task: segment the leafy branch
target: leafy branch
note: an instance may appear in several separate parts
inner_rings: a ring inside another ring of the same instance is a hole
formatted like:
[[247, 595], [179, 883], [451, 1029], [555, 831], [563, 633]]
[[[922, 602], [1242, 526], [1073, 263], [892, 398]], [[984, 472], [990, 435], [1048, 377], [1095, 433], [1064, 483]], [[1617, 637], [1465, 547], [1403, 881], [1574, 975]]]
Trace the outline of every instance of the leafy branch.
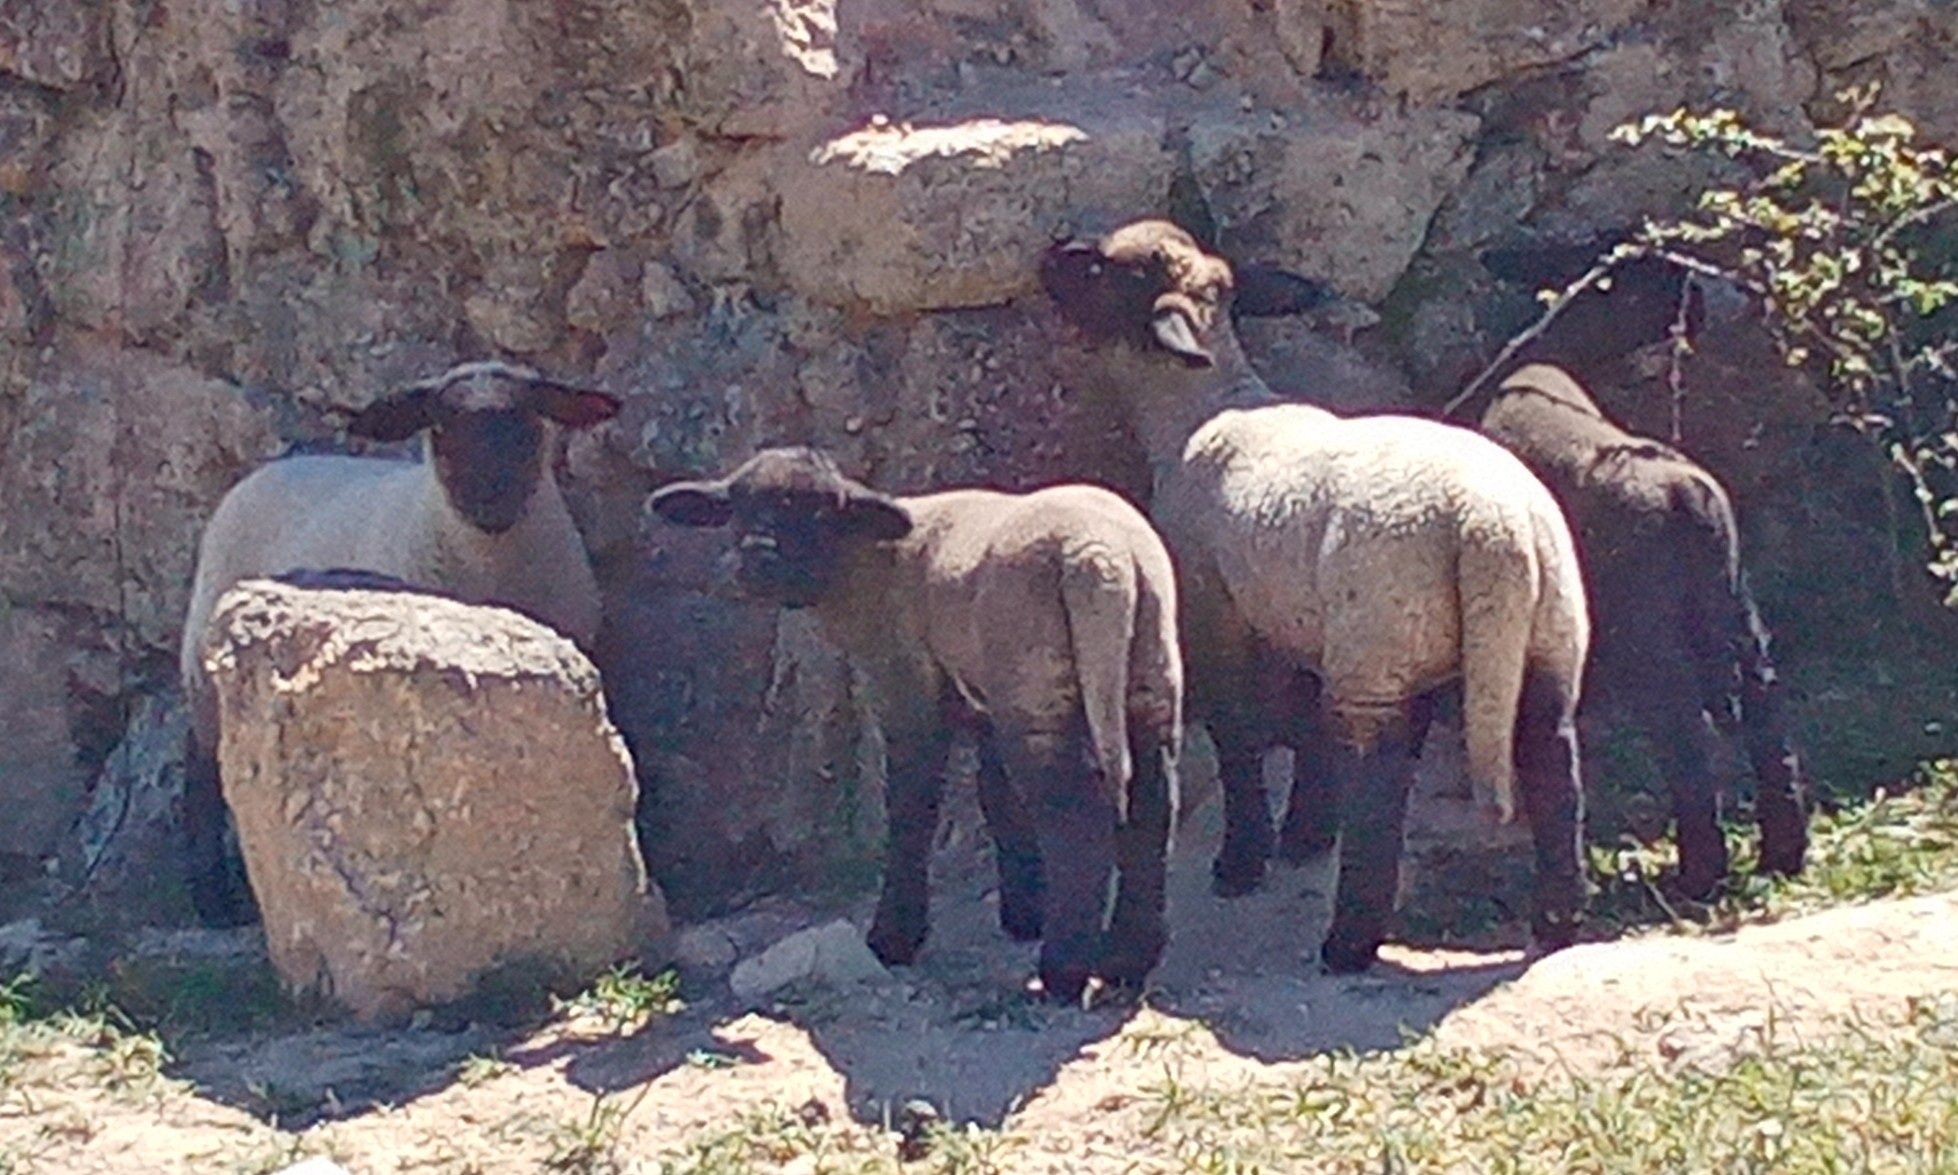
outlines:
[[1725, 281], [1753, 295], [1786, 363], [1817, 372], [1835, 418], [1872, 440], [1909, 482], [1922, 513], [1932, 572], [1952, 586], [1947, 601], [1958, 607], [1958, 341], [1950, 336], [1958, 295], [1948, 239], [1939, 258], [1937, 231], [1958, 207], [1958, 169], [1946, 151], [1919, 145], [1916, 126], [1899, 114], [1873, 114], [1874, 88], [1843, 93], [1849, 112], [1840, 124], [1817, 128], [1809, 149], [1753, 128], [1731, 109], [1654, 115], [1614, 130], [1613, 140], [1634, 148], [1655, 143], [1674, 150], [1720, 155], [1750, 173], [1745, 183], [1701, 192], [1694, 212], [1674, 220], [1649, 220], [1564, 290], [1544, 293], [1548, 308], [1444, 409], [1450, 415], [1470, 400], [1529, 343], [1540, 337], [1576, 298], [1605, 285], [1617, 268], [1638, 259], [1657, 259], [1693, 275]]

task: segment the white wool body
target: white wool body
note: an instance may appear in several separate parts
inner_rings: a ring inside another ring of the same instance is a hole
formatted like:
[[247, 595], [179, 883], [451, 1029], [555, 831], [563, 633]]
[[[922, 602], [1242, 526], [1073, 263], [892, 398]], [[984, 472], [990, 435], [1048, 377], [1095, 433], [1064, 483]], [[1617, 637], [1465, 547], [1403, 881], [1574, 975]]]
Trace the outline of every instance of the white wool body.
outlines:
[[1268, 645], [1318, 672], [1339, 736], [1364, 748], [1408, 699], [1462, 677], [1471, 785], [1507, 819], [1514, 818], [1514, 726], [1525, 669], [1545, 672], [1577, 696], [1589, 629], [1572, 541], [1553, 497], [1521, 463], [1499, 446], [1466, 430], [1406, 416], [1343, 418], [1310, 405], [1268, 402], [1221, 410], [1191, 432], [1175, 465], [1159, 468], [1157, 518], [1170, 544], [1217, 584], [1246, 625]]

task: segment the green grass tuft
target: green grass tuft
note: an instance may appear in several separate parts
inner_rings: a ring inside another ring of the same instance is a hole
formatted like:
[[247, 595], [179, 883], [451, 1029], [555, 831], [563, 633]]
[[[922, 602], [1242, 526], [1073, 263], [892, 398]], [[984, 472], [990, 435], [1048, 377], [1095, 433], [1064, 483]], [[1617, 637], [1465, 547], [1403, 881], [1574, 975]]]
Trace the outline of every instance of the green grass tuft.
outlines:
[[1530, 1077], [1500, 1057], [1423, 1045], [1395, 1055], [1321, 1058], [1307, 1079], [1226, 1089], [1192, 1088], [1170, 1076], [1149, 1091], [1148, 1147], [1172, 1170], [1215, 1172], [1307, 1170], [1350, 1173], [1449, 1171], [1532, 1172], [1770, 1171], [1792, 1175], [1848, 1171], [1907, 1172], [1958, 1170], [1958, 1000], [1915, 1003], [1899, 1023], [1850, 1025], [1844, 1034], [1816, 1047], [1766, 1039], [1759, 1051], [1715, 1072], [1641, 1064], [1586, 1078]]
[[1806, 870], [1796, 878], [1774, 878], [1754, 874], [1759, 842], [1752, 827], [1734, 826], [1727, 830], [1734, 874], [1727, 892], [1709, 906], [1684, 902], [1667, 894], [1666, 884], [1676, 868], [1676, 852], [1670, 840], [1645, 845], [1631, 840], [1591, 848], [1591, 871], [1600, 891], [1592, 902], [1592, 916], [1601, 926], [1618, 928], [1665, 922], [1676, 928], [1726, 930], [1743, 923], [1768, 921], [1821, 908], [1958, 888], [1958, 761], [1924, 766], [1913, 787], [1816, 814], [1811, 821], [1810, 855]]
[[675, 1014], [685, 1008], [679, 994], [679, 979], [676, 972], [669, 970], [652, 977], [643, 976], [635, 966], [619, 965], [599, 976], [587, 990], [560, 1004], [561, 1010], [577, 1015], [594, 1016], [604, 1021], [611, 1032], [636, 1027], [655, 1017]]

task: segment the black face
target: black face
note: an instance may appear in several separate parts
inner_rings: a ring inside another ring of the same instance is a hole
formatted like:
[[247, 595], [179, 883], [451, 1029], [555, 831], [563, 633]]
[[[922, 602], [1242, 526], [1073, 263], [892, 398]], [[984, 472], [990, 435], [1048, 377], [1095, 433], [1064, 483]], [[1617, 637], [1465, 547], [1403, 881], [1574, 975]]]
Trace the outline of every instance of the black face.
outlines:
[[843, 476], [826, 456], [809, 449], [771, 449], [760, 454], [720, 481], [675, 483], [655, 493], [649, 506], [666, 521], [692, 526], [729, 526], [734, 536], [738, 582], [748, 594], [793, 609], [821, 603], [837, 585], [853, 556], [868, 545], [900, 539], [911, 529], [908, 515], [893, 500]]
[[518, 409], [476, 409], [444, 413], [432, 431], [431, 445], [438, 476], [453, 507], [473, 526], [492, 535], [507, 531], [520, 519], [543, 472], [544, 429], [534, 413]]
[[567, 429], [589, 428], [615, 416], [622, 403], [609, 393], [576, 387], [494, 361], [461, 364], [441, 376], [415, 384], [375, 401], [348, 421], [348, 434], [384, 442], [398, 442], [427, 430], [437, 475], [448, 501], [471, 526], [492, 535], [507, 531], [522, 518], [531, 496], [546, 473], [547, 420]]
[[836, 497], [812, 490], [788, 490], [735, 486], [733, 492], [733, 513], [730, 526], [734, 536], [737, 580], [749, 594], [791, 609], [815, 605], [829, 594], [854, 543]]
[[1041, 266], [1041, 283], [1062, 318], [1082, 334], [1091, 346], [1123, 341], [1138, 347], [1149, 346], [1154, 304], [1165, 288], [1160, 264], [1148, 258], [1107, 257], [1096, 243], [1070, 241], [1050, 249]]

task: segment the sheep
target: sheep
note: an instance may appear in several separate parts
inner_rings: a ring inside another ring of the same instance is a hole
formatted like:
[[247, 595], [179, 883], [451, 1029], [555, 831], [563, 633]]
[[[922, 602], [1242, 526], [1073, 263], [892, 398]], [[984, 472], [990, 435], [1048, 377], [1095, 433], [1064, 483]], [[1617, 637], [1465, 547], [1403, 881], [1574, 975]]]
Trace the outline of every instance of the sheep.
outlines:
[[1761, 831], [1761, 869], [1788, 876], [1802, 871], [1807, 844], [1802, 764], [1783, 727], [1779, 689], [1763, 624], [1740, 567], [1737, 526], [1729, 495], [1714, 474], [1671, 447], [1620, 428], [1567, 371], [1533, 363], [1509, 375], [1484, 413], [1480, 429], [1518, 455], [1556, 494], [1574, 525], [1597, 627], [1589, 676], [1597, 693], [1619, 700], [1652, 735], [1673, 795], [1683, 892], [1704, 899], [1722, 883], [1728, 871], [1727, 849], [1718, 824], [1718, 789], [1705, 751], [1704, 719], [1740, 727], [1758, 782], [1756, 812]]
[[378, 400], [350, 419], [349, 434], [388, 443], [425, 433], [421, 462], [346, 456], [295, 456], [268, 463], [227, 491], [202, 533], [180, 649], [180, 676], [190, 716], [183, 815], [190, 895], [202, 920], [225, 925], [249, 918], [248, 898], [239, 878], [224, 866], [225, 811], [217, 778], [218, 717], [214, 695], [200, 660], [206, 627], [220, 595], [244, 578], [301, 572], [339, 578], [364, 575], [443, 592], [468, 601], [510, 605], [589, 647], [599, 623], [599, 596], [589, 560], [551, 471], [553, 427], [588, 428], [614, 416], [621, 404], [608, 393], [569, 386], [525, 368], [490, 361], [465, 363]]
[[1285, 824], [1295, 857], [1340, 848], [1335, 914], [1320, 957], [1335, 974], [1371, 966], [1394, 908], [1411, 765], [1427, 729], [1436, 691], [1461, 680], [1470, 783], [1498, 820], [1513, 820], [1518, 790], [1536, 848], [1534, 936], [1551, 950], [1572, 941], [1583, 906], [1580, 768], [1574, 721], [1588, 640], [1588, 617], [1571, 535], [1553, 497], [1516, 457], [1474, 432], [1408, 416], [1347, 417], [1276, 397], [1243, 356], [1229, 313], [1286, 314], [1310, 300], [1310, 286], [1293, 276], [1248, 267], [1241, 294], [1231, 267], [1170, 222], [1143, 219], [1098, 239], [1058, 241], [1040, 261], [1041, 286], [1087, 355], [1076, 379], [1118, 404], [1153, 471], [1152, 516], [1178, 563], [1192, 713], [1207, 725], [1218, 752], [1227, 830], [1212, 872], [1215, 891], [1233, 897], [1261, 885], [1274, 838], [1259, 765], [1267, 749], [1290, 741], [1316, 747], [1331, 769], [1298, 774]]
[[[667, 522], [694, 527], [731, 526], [737, 549], [737, 580], [747, 594], [790, 608], [810, 608], [827, 635], [865, 676], [886, 742], [888, 836], [881, 897], [867, 943], [887, 965], [909, 964], [928, 934], [927, 875], [948, 752], [961, 731], [978, 737], [980, 805], [997, 849], [1001, 927], [1015, 940], [1043, 939], [1037, 971], [1048, 998], [1074, 1000], [1094, 975], [1116, 989], [1138, 987], [1165, 948], [1165, 862], [1176, 803], [1175, 763], [1181, 744], [1182, 670], [1175, 626], [1176, 592], [1169, 554], [1141, 512], [1107, 489], [1072, 483], [1020, 494], [973, 488], [891, 498], [843, 475], [827, 454], [807, 447], [763, 450], [722, 479], [669, 484], [650, 497], [649, 509]], [[1110, 874], [1120, 871], [1113, 915], [1103, 921]]]

